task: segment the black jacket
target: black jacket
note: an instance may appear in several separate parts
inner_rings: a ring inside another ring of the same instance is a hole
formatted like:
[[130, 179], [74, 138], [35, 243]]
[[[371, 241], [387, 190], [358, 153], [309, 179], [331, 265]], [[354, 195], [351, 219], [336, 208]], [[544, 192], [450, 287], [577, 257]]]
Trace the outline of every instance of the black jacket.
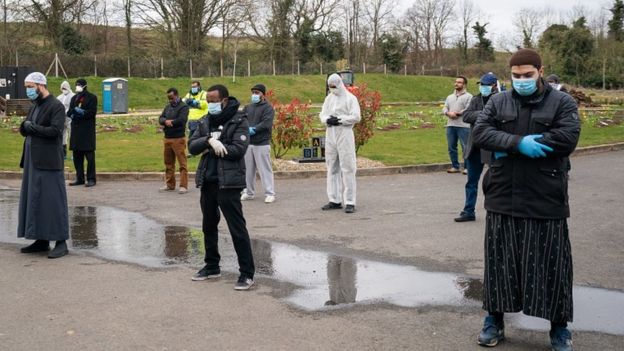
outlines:
[[270, 145], [274, 115], [274, 110], [272, 106], [268, 101], [265, 100], [256, 104], [250, 104], [245, 106], [243, 110], [247, 115], [248, 120], [250, 127], [255, 127], [256, 134], [250, 137], [251, 141], [250, 142], [251, 145]]
[[[27, 118], [20, 126], [20, 132], [22, 136], [31, 136], [31, 156], [34, 167], [39, 169], [50, 170], [63, 170], [64, 165], [63, 158], [62, 138], [65, 121], [65, 109], [62, 103], [50, 94], [47, 98], [38, 98], [30, 109]], [[25, 121], [32, 121], [36, 131], [32, 134], [24, 128]], [[21, 154], [20, 168], [24, 168], [24, 153]], [[37, 115], [36, 122], [33, 121], [35, 110], [37, 110]]]
[[470, 124], [470, 133], [465, 152], [463, 154], [465, 159], [466, 159], [476, 152], [480, 152], [481, 160], [482, 163], [489, 163], [491, 159], [491, 153], [474, 145], [474, 126], [485, 105], [491, 96], [483, 97], [481, 93], [472, 98], [467, 109], [463, 111], [462, 118], [464, 122]]
[[[68, 117], [72, 118], [71, 126], [70, 145], [70, 149], [76, 151], [95, 151], [96, 147], [96, 126], [95, 121], [97, 110], [97, 97], [86, 90], [81, 93], [75, 95], [71, 100], [69, 109], [67, 113]], [[85, 114], [82, 116], [75, 112], [75, 107], [79, 107], [85, 110]]]
[[[171, 105], [169, 102], [164, 109], [159, 119], [159, 123], [164, 127], [163, 130], [166, 138], [181, 138], [185, 137], [185, 130], [189, 112], [189, 107], [184, 103], [180, 99], [180, 102], [175, 106]], [[165, 126], [165, 120], [172, 120], [172, 127]]]
[[[216, 165], [219, 188], [244, 188], [246, 184], [246, 172], [244, 158], [249, 142], [249, 125], [245, 114], [238, 111], [240, 104], [234, 97], [230, 97], [228, 104], [219, 115], [206, 115], [199, 120], [199, 126], [188, 141], [189, 152], [194, 155], [202, 154], [195, 177], [196, 187], [201, 188], [211, 170]], [[219, 138], [227, 150], [227, 155], [221, 158], [217, 157], [208, 143], [211, 132], [221, 131]], [[211, 120], [221, 122], [211, 124]]]
[[[569, 95], [555, 90], [542, 82], [544, 89], [525, 99], [512, 90], [493, 95], [477, 121], [474, 130], [474, 141], [477, 146], [487, 150], [507, 152], [508, 156], [493, 160], [483, 179], [483, 189], [485, 196], [485, 208], [489, 211], [524, 218], [556, 219], [569, 217], [566, 159], [575, 149], [580, 133], [580, 122], [576, 103]], [[551, 147], [555, 151], [547, 153], [547, 157], [532, 159], [520, 154], [517, 150], [522, 137], [530, 134], [542, 134], [544, 138], [536, 140]]]

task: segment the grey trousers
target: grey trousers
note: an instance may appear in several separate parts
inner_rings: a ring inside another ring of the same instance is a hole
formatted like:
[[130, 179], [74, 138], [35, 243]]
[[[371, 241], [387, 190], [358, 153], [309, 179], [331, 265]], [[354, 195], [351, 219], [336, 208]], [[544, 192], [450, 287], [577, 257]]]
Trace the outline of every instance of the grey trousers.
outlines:
[[271, 158], [270, 155], [270, 145], [249, 145], [245, 155], [246, 175], [246, 189], [244, 190], [249, 196], [254, 196], [255, 192], [255, 187], [256, 169], [258, 172], [265, 192], [265, 196], [274, 196], [274, 181]]

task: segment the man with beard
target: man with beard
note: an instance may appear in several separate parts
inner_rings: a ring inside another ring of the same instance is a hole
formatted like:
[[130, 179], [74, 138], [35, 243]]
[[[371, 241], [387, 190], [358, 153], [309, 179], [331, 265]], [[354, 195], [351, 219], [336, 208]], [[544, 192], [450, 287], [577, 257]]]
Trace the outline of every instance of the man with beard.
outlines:
[[570, 214], [568, 202], [566, 159], [575, 150], [580, 134], [580, 123], [576, 103], [569, 95], [554, 89], [544, 81], [541, 56], [532, 49], [520, 49], [512, 56], [509, 63], [511, 71], [513, 90], [494, 95], [486, 105], [474, 128], [474, 139], [477, 146], [494, 152], [494, 159], [484, 177], [483, 184], [486, 211], [484, 284], [483, 307], [488, 313], [477, 342], [483, 346], [494, 346], [504, 338], [503, 313], [508, 312], [522, 312], [527, 315], [547, 319], [551, 322], [550, 338], [553, 351], [572, 351], [572, 336], [566, 325], [573, 317], [572, 280], [572, 260], [567, 221]]

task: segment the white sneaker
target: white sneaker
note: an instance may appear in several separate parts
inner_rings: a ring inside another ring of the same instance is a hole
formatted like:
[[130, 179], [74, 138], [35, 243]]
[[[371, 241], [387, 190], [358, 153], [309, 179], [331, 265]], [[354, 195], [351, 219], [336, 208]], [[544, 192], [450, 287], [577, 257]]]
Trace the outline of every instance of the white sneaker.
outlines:
[[275, 200], [275, 196], [273, 195], [268, 195], [267, 197], [266, 195], [264, 202], [267, 203], [273, 203]]
[[243, 193], [241, 196], [241, 201], [253, 200], [254, 198], [254, 196], [250, 195], [246, 194], [248, 193]]
[[181, 194], [186, 194], [188, 191], [188, 189], [184, 187], [180, 187], [178, 193]]
[[159, 192], [171, 192], [176, 190], [174, 188], [170, 188], [166, 186], [159, 188]]

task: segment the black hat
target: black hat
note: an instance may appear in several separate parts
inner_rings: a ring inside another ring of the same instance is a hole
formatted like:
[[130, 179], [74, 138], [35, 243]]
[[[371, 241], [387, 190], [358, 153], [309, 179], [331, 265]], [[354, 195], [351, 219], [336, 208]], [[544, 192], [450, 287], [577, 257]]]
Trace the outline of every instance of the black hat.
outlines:
[[86, 80], [81, 78], [76, 81], [76, 85], [83, 86], [81, 87], [87, 86], [87, 82]]
[[261, 84], [257, 84], [251, 88], [252, 91], [255, 90], [262, 92], [263, 96], [264, 95], [266, 94], [266, 89], [265, 85]]
[[553, 82], [557, 84], [559, 84], [560, 81], [558, 76], [555, 74], [550, 74], [546, 79], [547, 82]]
[[515, 66], [528, 65], [532, 65], [538, 69], [540, 69], [542, 65], [542, 61], [540, 56], [535, 50], [529, 49], [521, 49], [514, 53], [510, 59], [509, 64], [510, 67]]

